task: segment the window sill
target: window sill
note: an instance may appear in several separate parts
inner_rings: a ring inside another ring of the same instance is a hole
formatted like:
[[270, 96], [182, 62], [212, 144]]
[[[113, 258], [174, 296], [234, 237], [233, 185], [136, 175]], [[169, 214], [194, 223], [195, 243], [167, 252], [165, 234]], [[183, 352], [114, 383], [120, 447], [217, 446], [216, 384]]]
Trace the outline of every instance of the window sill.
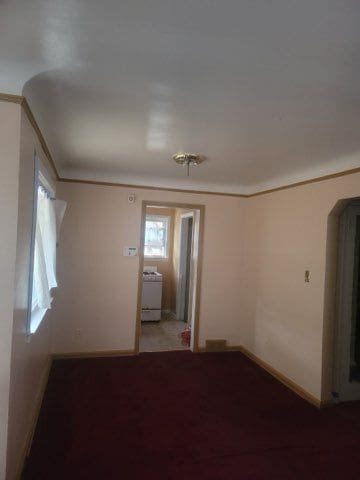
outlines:
[[169, 261], [169, 257], [162, 257], [148, 256], [144, 256], [144, 260], [153, 261]]

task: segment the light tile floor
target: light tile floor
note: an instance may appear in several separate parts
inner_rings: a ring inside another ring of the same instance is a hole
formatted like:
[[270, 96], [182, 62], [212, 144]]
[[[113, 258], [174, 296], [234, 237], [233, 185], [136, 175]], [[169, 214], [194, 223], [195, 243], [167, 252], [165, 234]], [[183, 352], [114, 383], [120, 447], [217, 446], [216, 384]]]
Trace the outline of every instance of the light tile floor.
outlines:
[[140, 352], [153, 352], [175, 350], [186, 350], [190, 347], [181, 345], [181, 341], [179, 334], [185, 329], [187, 325], [185, 322], [174, 319], [168, 315], [164, 315], [162, 319], [158, 322], [142, 322], [140, 340]]

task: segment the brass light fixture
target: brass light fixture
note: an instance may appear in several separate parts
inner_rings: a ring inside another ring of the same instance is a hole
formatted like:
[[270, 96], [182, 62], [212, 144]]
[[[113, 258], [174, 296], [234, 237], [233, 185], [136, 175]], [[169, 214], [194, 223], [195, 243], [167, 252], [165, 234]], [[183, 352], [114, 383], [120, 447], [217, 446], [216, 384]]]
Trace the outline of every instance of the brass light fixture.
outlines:
[[177, 164], [181, 165], [186, 166], [187, 170], [187, 176], [189, 176], [190, 166], [196, 166], [202, 163], [204, 159], [204, 157], [199, 154], [185, 153], [178, 153], [174, 155], [173, 154], [173, 159]]

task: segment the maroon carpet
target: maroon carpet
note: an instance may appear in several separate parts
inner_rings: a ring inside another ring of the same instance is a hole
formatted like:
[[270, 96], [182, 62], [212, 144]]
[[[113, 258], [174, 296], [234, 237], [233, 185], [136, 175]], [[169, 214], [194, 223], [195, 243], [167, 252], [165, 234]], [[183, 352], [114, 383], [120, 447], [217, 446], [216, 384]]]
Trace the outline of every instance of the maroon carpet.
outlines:
[[80, 360], [64, 360], [54, 362], [31, 452], [22, 478], [28, 480], [93, 480], [130, 480], [167, 479], [171, 480], [296, 479], [360, 479], [360, 403], [347, 404], [319, 411], [295, 395], [265, 372], [239, 353], [211, 354], [195, 354], [185, 351], [180, 352], [150, 353], [132, 357]]

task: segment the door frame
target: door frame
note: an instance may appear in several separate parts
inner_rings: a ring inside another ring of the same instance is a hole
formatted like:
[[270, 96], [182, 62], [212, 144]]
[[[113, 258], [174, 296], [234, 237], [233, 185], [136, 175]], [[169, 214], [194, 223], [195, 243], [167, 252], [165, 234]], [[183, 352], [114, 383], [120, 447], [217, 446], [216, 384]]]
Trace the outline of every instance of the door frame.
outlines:
[[[180, 275], [180, 269], [182, 250], [181, 252], [182, 246], [182, 237], [183, 219], [192, 219], [191, 243], [190, 245], [191, 253], [191, 257], [193, 254], [194, 226], [195, 217], [194, 219], [194, 212], [188, 212], [180, 215], [180, 233], [179, 256], [179, 277]], [[182, 319], [178, 314], [180, 310], [180, 306], [179, 304], [181, 300], [182, 290], [181, 279], [180, 277], [176, 293], [176, 315], [177, 319]], [[189, 304], [190, 296], [189, 291], [191, 283], [190, 282], [192, 270], [191, 267], [191, 260], [190, 263], [190, 267], [188, 273], [188, 278], [186, 279], [187, 287], [188, 302], [186, 306], [186, 292], [184, 299], [184, 311], [187, 305], [187, 318], [188, 320], [189, 308]], [[189, 244], [187, 244], [187, 251], [189, 248]]]
[[352, 384], [347, 378], [350, 367], [350, 356], [353, 307], [353, 283], [355, 268], [355, 252], [356, 218], [357, 214], [360, 210], [360, 205], [359, 201], [349, 202], [340, 217], [339, 238], [338, 273], [336, 294], [337, 300], [335, 331], [335, 357], [333, 385], [333, 391], [337, 395], [334, 400], [341, 401], [348, 401], [355, 400], [360, 398], [360, 383]]
[[195, 296], [195, 308], [193, 326], [193, 345], [192, 352], [199, 352], [199, 347], [198, 343], [199, 333], [200, 303], [201, 284], [202, 274], [203, 247], [204, 233], [204, 226], [205, 206], [201, 204], [190, 204], [178, 202], [143, 200], [142, 203], [141, 216], [140, 239], [139, 261], [138, 278], [137, 307], [135, 333], [135, 342], [134, 346], [135, 354], [139, 354], [139, 346], [141, 327], [141, 313], [142, 275], [144, 264], [144, 244], [146, 212], [146, 208], [151, 206], [160, 207], [179, 208], [199, 211], [199, 228], [198, 251]]

